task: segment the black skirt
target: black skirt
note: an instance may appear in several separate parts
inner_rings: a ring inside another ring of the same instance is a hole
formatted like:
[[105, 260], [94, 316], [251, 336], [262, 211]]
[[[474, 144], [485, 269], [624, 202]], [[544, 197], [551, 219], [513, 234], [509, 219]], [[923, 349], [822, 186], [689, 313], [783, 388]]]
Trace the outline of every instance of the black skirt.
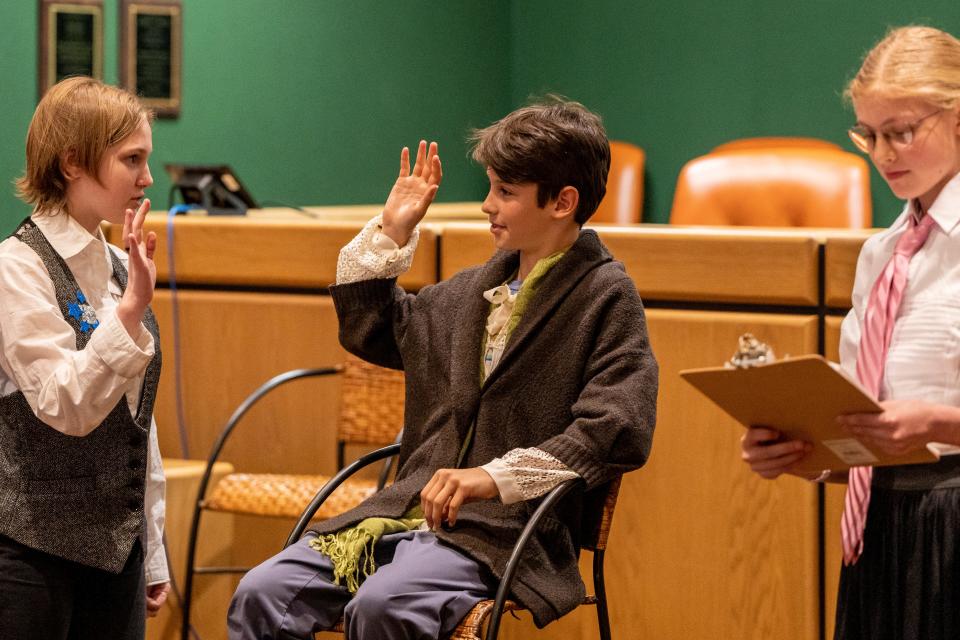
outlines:
[[842, 568], [838, 596], [835, 640], [955, 640], [960, 638], [960, 487], [910, 491], [885, 489], [874, 485], [868, 512], [863, 553], [856, 565]]

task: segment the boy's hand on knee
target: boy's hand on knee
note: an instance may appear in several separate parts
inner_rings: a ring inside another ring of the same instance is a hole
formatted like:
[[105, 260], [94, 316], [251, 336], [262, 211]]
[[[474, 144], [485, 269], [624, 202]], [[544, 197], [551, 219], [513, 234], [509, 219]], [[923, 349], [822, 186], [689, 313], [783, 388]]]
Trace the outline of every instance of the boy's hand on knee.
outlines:
[[436, 142], [431, 142], [428, 149], [426, 141], [420, 141], [415, 164], [411, 173], [409, 159], [409, 149], [405, 146], [401, 152], [400, 173], [389, 195], [382, 214], [382, 231], [401, 247], [405, 246], [416, 226], [424, 216], [435, 196], [442, 178], [442, 170]]
[[430, 529], [435, 530], [445, 522], [451, 526], [455, 525], [459, 509], [463, 504], [479, 500], [496, 498], [499, 494], [497, 487], [492, 477], [481, 467], [465, 469], [441, 469], [437, 471], [421, 492], [421, 503], [427, 524]]

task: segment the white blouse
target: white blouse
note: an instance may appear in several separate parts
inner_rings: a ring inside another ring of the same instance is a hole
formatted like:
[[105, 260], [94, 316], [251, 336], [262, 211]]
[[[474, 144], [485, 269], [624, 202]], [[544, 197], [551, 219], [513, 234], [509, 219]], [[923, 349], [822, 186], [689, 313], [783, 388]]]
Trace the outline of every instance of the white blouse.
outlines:
[[[946, 185], [927, 213], [936, 222], [925, 244], [910, 260], [906, 288], [893, 332], [881, 386], [881, 399], [919, 399], [938, 404], [960, 406], [960, 251], [960, 174]], [[841, 366], [855, 380], [856, 358], [864, 312], [871, 289], [890, 258], [897, 240], [906, 229], [913, 204], [908, 202], [902, 213], [888, 229], [868, 238], [859, 256], [852, 298], [853, 307], [842, 323], [840, 345]]]
[[[132, 339], [115, 314], [122, 293], [118, 283], [112, 277], [112, 263], [109, 253], [112, 249], [126, 266], [128, 257], [120, 249], [109, 247], [99, 230], [93, 236], [68, 214], [34, 215], [31, 219], [65, 261], [100, 322], [84, 349], [77, 351], [75, 330], [63, 319], [49, 274], [35, 251], [13, 236], [0, 243], [0, 364], [0, 396], [21, 390], [35, 415], [48, 426], [70, 436], [87, 436], [104, 420], [121, 398], [125, 398], [132, 415], [136, 414], [145, 368], [154, 354], [154, 339], [141, 323], [138, 335]], [[170, 578], [162, 542], [165, 482], [159, 449], [155, 422], [150, 431], [145, 492], [147, 543], [144, 568], [148, 585], [165, 582]]]

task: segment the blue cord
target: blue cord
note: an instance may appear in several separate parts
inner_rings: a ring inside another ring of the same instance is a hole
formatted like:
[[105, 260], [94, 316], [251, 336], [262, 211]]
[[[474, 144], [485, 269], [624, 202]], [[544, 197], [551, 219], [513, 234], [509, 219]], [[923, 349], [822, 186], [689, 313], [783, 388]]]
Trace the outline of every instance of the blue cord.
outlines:
[[175, 391], [175, 402], [182, 457], [189, 459], [189, 444], [184, 413], [182, 387], [182, 376], [180, 340], [179, 313], [174, 252], [174, 219], [177, 214], [186, 213], [189, 209], [197, 208], [192, 205], [180, 204], [170, 208], [167, 221], [167, 248], [169, 271], [169, 284], [171, 292], [173, 328]]

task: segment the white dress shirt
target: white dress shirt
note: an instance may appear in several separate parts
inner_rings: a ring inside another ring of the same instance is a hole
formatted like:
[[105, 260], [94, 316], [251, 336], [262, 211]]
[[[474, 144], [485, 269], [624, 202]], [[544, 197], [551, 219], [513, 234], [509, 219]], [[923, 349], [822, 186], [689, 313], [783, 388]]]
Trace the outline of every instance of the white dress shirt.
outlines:
[[[146, 366], [154, 354], [154, 339], [141, 323], [138, 334], [132, 339], [115, 314], [122, 291], [112, 276], [113, 269], [109, 251], [113, 250], [126, 266], [128, 257], [121, 250], [109, 247], [99, 229], [94, 236], [64, 212], [48, 215], [36, 214], [31, 218], [67, 265], [100, 321], [85, 349], [76, 350], [76, 332], [63, 317], [56, 299], [54, 285], [37, 252], [13, 236], [0, 243], [0, 364], [0, 396], [21, 390], [35, 415], [48, 426], [70, 436], [87, 436], [104, 420], [121, 398], [125, 398], [132, 415], [136, 414]], [[149, 439], [145, 497], [146, 530], [145, 569], [147, 584], [166, 582], [169, 578], [162, 538], [164, 519], [164, 477], [155, 426], [152, 422]]]
[[[892, 336], [881, 385], [881, 399], [920, 399], [933, 403], [960, 407], [960, 269], [960, 174], [949, 182], [926, 213], [936, 222], [925, 244], [910, 260], [906, 287]], [[842, 323], [840, 345], [841, 366], [855, 380], [856, 358], [864, 312], [871, 289], [892, 255], [897, 240], [906, 229], [914, 204], [909, 202], [902, 213], [888, 229], [870, 237], [863, 246], [858, 261], [852, 297], [853, 307]]]
[[[396, 277], [409, 269], [419, 237], [419, 228], [415, 228], [410, 240], [401, 248], [387, 235], [380, 233], [382, 217], [377, 216], [366, 224], [359, 234], [342, 249], [338, 257], [337, 285], [371, 279]], [[516, 448], [482, 466], [495, 482], [502, 502], [508, 504], [539, 497], [564, 481], [578, 477], [577, 473], [570, 469], [555, 457], [537, 448]]]

